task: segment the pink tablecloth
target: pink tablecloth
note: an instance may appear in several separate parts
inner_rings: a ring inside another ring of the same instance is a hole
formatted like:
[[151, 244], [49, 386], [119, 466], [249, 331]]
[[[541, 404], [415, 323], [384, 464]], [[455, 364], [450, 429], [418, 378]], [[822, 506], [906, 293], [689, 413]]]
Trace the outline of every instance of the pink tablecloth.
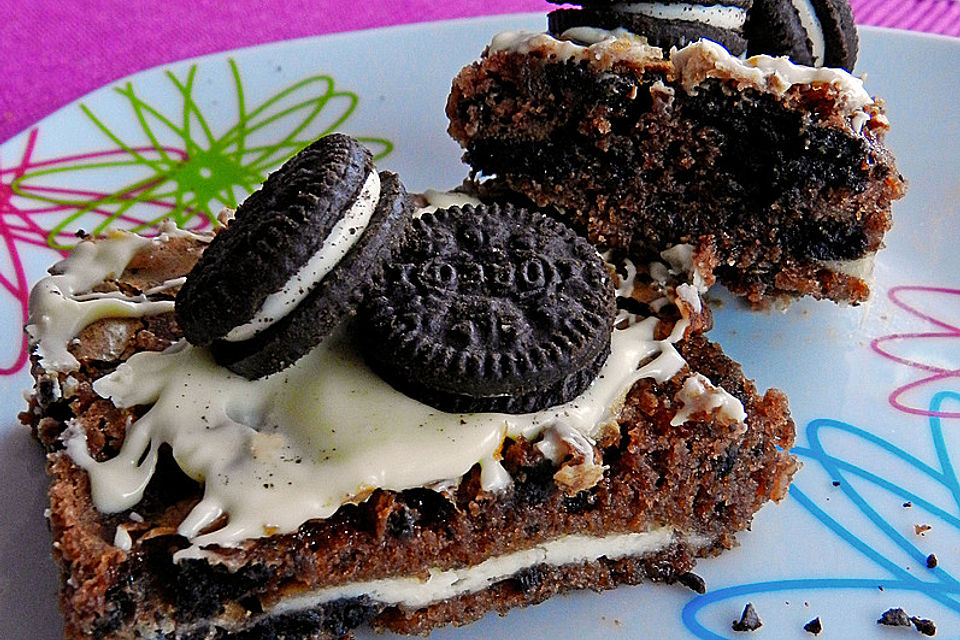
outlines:
[[[551, 6], [543, 0], [465, 0], [430, 2], [422, 0], [234, 0], [83, 0], [0, 0], [0, 143], [51, 112], [90, 91], [135, 71], [193, 56], [272, 41], [318, 34], [397, 24], [510, 12], [545, 11]], [[859, 23], [886, 26], [960, 35], [960, 0], [852, 0]]]

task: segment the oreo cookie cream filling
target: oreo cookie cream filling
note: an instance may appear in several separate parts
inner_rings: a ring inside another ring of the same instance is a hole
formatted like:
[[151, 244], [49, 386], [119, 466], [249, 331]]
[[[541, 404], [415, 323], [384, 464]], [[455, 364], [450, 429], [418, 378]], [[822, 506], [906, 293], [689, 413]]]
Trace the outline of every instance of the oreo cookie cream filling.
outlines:
[[682, 47], [701, 38], [707, 38], [722, 44], [735, 55], [741, 55], [747, 48], [744, 30], [752, 0], [706, 0], [702, 2], [685, 2], [681, 0], [662, 0], [658, 2], [598, 2], [589, 0], [580, 3], [583, 8], [560, 8], [548, 14], [548, 31], [555, 35], [561, 35], [574, 28], [623, 29], [650, 44], [666, 50], [676, 47]]
[[270, 375], [293, 364], [351, 315], [389, 260], [397, 236], [408, 221], [412, 205], [398, 176], [388, 172], [377, 173], [370, 152], [354, 139], [339, 133], [318, 139], [268, 177], [262, 188], [242, 203], [227, 227], [219, 231], [190, 273], [176, 301], [176, 315], [186, 340], [197, 346], [209, 346], [216, 362], [251, 380]]
[[743, 30], [748, 41], [748, 55], [763, 53], [788, 57], [795, 62], [806, 65], [836, 67], [853, 70], [858, 56], [859, 40], [852, 10], [848, 0], [754, 0]]
[[692, 22], [722, 29], [739, 30], [744, 26], [747, 16], [747, 8], [741, 4], [737, 5], [683, 3], [625, 2], [612, 5], [610, 9], [614, 11], [629, 14], [643, 15], [661, 20]]
[[823, 29], [815, 9], [811, 0], [790, 0], [793, 7], [796, 12], [806, 36], [809, 41], [811, 53], [813, 60], [813, 66], [822, 66], [824, 63], [826, 47]]
[[279, 290], [268, 295], [252, 319], [231, 329], [223, 338], [227, 342], [247, 341], [285, 316], [305, 299], [313, 289], [339, 262], [357, 242], [365, 231], [373, 215], [380, 196], [380, 179], [377, 171], [371, 171], [354, 203], [347, 209], [333, 227], [316, 252]]

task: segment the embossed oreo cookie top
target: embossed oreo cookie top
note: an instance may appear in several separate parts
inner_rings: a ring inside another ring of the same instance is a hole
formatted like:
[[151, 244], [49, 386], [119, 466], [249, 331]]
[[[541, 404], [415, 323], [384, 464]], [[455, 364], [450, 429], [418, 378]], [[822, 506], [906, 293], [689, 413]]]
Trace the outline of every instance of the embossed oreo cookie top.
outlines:
[[440, 210], [413, 221], [385, 274], [382, 289], [363, 304], [359, 315], [361, 344], [370, 363], [387, 381], [406, 394], [446, 412], [491, 411], [523, 414], [574, 399], [590, 384], [609, 353], [615, 309], [615, 295], [611, 278], [594, 247], [567, 227], [543, 215], [510, 206], [468, 207]]

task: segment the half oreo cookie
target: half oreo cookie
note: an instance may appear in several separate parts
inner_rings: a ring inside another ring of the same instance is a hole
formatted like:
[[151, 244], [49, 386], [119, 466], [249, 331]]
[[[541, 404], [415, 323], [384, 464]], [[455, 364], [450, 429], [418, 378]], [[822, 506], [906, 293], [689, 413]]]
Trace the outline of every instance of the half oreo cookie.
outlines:
[[558, 37], [574, 27], [592, 27], [607, 30], [622, 28], [634, 34], [645, 37], [650, 44], [668, 50], [672, 47], [682, 47], [703, 37], [720, 43], [734, 55], [741, 55], [747, 48], [747, 41], [744, 36], [744, 27], [752, 0], [702, 0], [698, 2], [684, 2], [677, 0], [662, 0], [658, 2], [621, 2], [597, 0], [591, 1], [582, 2], [582, 9], [558, 9], [548, 14], [548, 28], [550, 33]]
[[333, 330], [352, 311], [382, 269], [412, 208], [400, 180], [393, 174], [375, 172], [370, 152], [353, 139], [336, 133], [314, 142], [269, 177], [262, 187], [243, 202], [229, 226], [217, 234], [185, 282], [176, 300], [176, 314], [187, 341], [197, 345], [210, 345], [217, 362], [252, 380], [290, 366]]
[[858, 53], [859, 42], [853, 14], [848, 0], [754, 0], [745, 27], [749, 55], [764, 54], [788, 57], [796, 63], [809, 66], [841, 67], [853, 72]]
[[609, 273], [593, 246], [564, 225], [541, 214], [509, 206], [465, 206], [431, 212], [412, 222], [384, 275], [383, 286], [363, 303], [359, 314], [361, 346], [370, 365], [395, 388], [442, 411], [526, 413], [575, 399], [592, 382], [609, 354], [611, 333], [616, 310], [614, 289]]

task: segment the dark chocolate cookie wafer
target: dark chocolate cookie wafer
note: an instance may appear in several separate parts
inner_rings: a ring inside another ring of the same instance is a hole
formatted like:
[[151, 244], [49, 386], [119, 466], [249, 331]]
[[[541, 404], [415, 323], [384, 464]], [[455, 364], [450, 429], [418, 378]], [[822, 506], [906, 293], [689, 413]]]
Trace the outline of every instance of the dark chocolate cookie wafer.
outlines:
[[560, 36], [573, 27], [592, 27], [609, 30], [620, 27], [637, 35], [645, 37], [650, 44], [668, 50], [672, 47], [681, 47], [705, 37], [721, 44], [736, 56], [746, 51], [747, 42], [744, 36], [744, 26], [752, 0], [705, 0], [701, 2], [682, 2], [675, 0], [664, 0], [656, 3], [582, 2], [582, 9], [559, 9], [548, 14], [548, 29], [554, 36]]
[[241, 204], [229, 226], [216, 236], [186, 280], [175, 302], [179, 324], [189, 342], [203, 346], [225, 337], [237, 327], [252, 321], [269, 296], [282, 289], [320, 249], [345, 210], [358, 199], [365, 182], [374, 170], [371, 153], [347, 135], [334, 134], [315, 141], [268, 177], [261, 189], [253, 193]]
[[748, 43], [747, 53], [751, 55], [762, 54], [786, 56], [798, 64], [813, 66], [840, 67], [853, 71], [858, 53], [859, 41], [852, 11], [848, 0], [754, 0], [745, 27], [745, 33]]
[[522, 413], [556, 405], [576, 397], [589, 385], [608, 356], [615, 309], [615, 296], [611, 278], [595, 249], [566, 226], [541, 214], [509, 206], [463, 207], [428, 213], [410, 225], [391, 264], [386, 268], [382, 288], [363, 303], [360, 313], [360, 339], [368, 361], [390, 383], [408, 395], [446, 412], [488, 411]]
[[231, 370], [250, 379], [255, 379], [282, 369], [295, 362], [338, 326], [342, 320], [354, 311], [373, 284], [380, 279], [384, 266], [391, 258], [403, 228], [409, 222], [412, 204], [396, 174], [381, 172], [379, 202], [365, 230], [353, 246], [297, 306], [290, 312], [267, 328], [248, 340], [236, 342], [217, 340], [211, 346], [216, 361]]

